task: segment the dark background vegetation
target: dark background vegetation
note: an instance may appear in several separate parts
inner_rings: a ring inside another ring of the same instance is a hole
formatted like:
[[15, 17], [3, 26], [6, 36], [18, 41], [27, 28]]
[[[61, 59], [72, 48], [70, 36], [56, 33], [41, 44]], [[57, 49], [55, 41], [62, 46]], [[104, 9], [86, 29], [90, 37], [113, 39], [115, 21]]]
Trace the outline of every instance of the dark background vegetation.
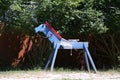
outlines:
[[[89, 41], [90, 45], [89, 49], [93, 58], [98, 69], [107, 69], [112, 68], [116, 69], [120, 67], [120, 15], [120, 0], [0, 0], [0, 20], [1, 24], [3, 22], [5, 27], [4, 28], [0, 30], [0, 34], [7, 33], [16, 33], [17, 35], [26, 34], [32, 36], [36, 35], [34, 31], [34, 28], [42, 23], [45, 23], [45, 21], [48, 21], [58, 32], [60, 34], [65, 38], [78, 38], [82, 41]], [[35, 48], [34, 51], [35, 55], [32, 55], [31, 59], [30, 59], [23, 65], [31, 65], [32, 67], [39, 66], [43, 67], [48, 55], [49, 55], [51, 43], [42, 37], [41, 39], [43, 39], [41, 43], [39, 43], [39, 47]], [[58, 66], [63, 65], [65, 65], [65, 63], [62, 63], [62, 60], [66, 61], [66, 63], [69, 63], [68, 65], [74, 67], [79, 67], [79, 60], [76, 59], [79, 55], [78, 54], [74, 54], [73, 58], [69, 55], [69, 51], [61, 52], [60, 50], [58, 55], [57, 62]], [[76, 60], [77, 61], [76, 64], [74, 64]], [[65, 59], [64, 56], [68, 57]], [[70, 59], [75, 59], [75, 60], [70, 61], [72, 60]], [[69, 60], [67, 61], [65, 60], [67, 59]]]

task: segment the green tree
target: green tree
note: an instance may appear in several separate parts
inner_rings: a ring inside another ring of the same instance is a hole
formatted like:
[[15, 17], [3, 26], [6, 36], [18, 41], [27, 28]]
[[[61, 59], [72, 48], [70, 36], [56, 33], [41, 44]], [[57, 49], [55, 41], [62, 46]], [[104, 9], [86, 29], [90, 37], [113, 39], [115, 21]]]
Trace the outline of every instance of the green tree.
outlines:
[[[88, 0], [63, 0], [65, 1], [59, 0], [26, 0], [28, 1], [20, 0], [10, 0], [9, 5], [9, 7], [7, 4], [9, 3], [5, 2], [6, 6], [7, 5], [6, 10], [5, 12], [1, 13], [1, 15], [6, 14], [5, 17], [7, 23], [9, 23], [9, 27], [6, 27], [6, 31], [9, 31], [14, 30], [18, 33], [22, 33], [33, 34], [34, 32], [34, 27], [39, 25], [40, 24], [46, 22], [44, 21], [48, 21], [56, 28], [59, 33], [63, 34], [72, 35], [70, 36], [78, 35], [82, 33], [102, 33], [106, 31], [107, 29], [105, 25], [103, 20], [104, 18], [103, 12], [99, 10], [94, 9], [93, 6], [93, 1], [95, 0], [86, 1]], [[4, 10], [4, 8], [0, 9], [3, 10]], [[4, 1], [0, 2], [3, 3], [3, 2]]]
[[94, 0], [93, 8], [97, 10], [100, 10], [102, 13], [103, 11], [103, 13], [105, 17], [104, 21], [106, 26], [107, 26], [108, 29], [109, 27], [108, 33], [113, 33], [111, 34], [116, 33], [120, 33], [120, 25], [119, 27], [120, 23], [119, 24], [120, 20], [120, 4], [119, 6], [120, 1], [118, 0]]
[[45, 21], [49, 21], [58, 31], [59, 32], [62, 34], [70, 35], [73, 36], [78, 35], [82, 33], [103, 33], [107, 31], [108, 30], [105, 25], [103, 21], [104, 17], [103, 13], [100, 11], [98, 11], [92, 8], [93, 7], [92, 3], [93, 5], [93, 0], [88, 1], [86, 0], [63, 0], [65, 1], [59, 0], [45, 0], [41, 2], [40, 2], [37, 8], [36, 9], [36, 13], [35, 13], [37, 16], [39, 23], [40, 25], [40, 23], [44, 23]]
[[7, 25], [4, 30], [6, 31], [4, 32], [15, 32], [19, 34], [32, 34], [34, 31], [34, 22], [35, 24], [34, 20], [33, 15], [34, 17], [33, 12], [33, 10], [35, 7], [31, 2], [30, 0], [29, 1], [19, 0], [15, 1], [17, 0], [8, 0], [10, 1], [5, 0], [1, 0], [0, 4], [2, 4], [1, 11], [3, 13], [0, 13], [0, 20], [5, 23], [7, 24]]

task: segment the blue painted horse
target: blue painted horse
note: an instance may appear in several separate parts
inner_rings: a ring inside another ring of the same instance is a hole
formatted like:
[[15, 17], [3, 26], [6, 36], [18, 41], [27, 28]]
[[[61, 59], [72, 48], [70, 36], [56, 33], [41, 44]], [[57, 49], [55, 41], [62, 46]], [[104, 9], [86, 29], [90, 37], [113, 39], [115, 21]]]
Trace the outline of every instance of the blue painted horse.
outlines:
[[[92, 58], [88, 49], [88, 42], [79, 42], [76, 40], [67, 40], [61, 37], [55, 30], [47, 21], [45, 24], [42, 24], [35, 28], [35, 32], [37, 33], [38, 32], [43, 32], [45, 35], [50, 41], [53, 45], [53, 48], [51, 53], [45, 66], [45, 69], [47, 69], [50, 63], [51, 63], [51, 72], [53, 70], [57, 54], [59, 48], [60, 49], [83, 49], [85, 55], [85, 59], [88, 71], [90, 72], [89, 60], [95, 72], [97, 72], [97, 70]], [[51, 62], [52, 61], [52, 64]]]

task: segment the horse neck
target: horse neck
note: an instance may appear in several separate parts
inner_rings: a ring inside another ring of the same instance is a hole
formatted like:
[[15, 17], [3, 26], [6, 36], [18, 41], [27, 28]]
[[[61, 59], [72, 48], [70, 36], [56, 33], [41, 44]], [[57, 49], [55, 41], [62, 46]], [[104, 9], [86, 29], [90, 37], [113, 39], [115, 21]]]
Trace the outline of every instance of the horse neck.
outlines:
[[[46, 37], [48, 38], [51, 43], [58, 43], [60, 41], [55, 35], [55, 33], [54, 35], [50, 29], [46, 27], [43, 32]], [[52, 36], [48, 36], [48, 34], [52, 34]]]

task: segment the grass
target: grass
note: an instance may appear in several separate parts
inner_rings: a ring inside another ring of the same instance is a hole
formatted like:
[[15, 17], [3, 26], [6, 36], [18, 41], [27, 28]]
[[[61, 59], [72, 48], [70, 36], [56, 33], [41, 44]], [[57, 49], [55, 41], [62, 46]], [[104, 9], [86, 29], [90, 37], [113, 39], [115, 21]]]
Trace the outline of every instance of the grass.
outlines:
[[[61, 68], [55, 68], [54, 71], [50, 72], [52, 71], [48, 70], [46, 71], [40, 68], [34, 68], [36, 69], [24, 70], [17, 70], [3, 71], [0, 72], [0, 79], [3, 78], [11, 78], [9, 79], [14, 78], [18, 78], [16, 79], [22, 78], [22, 79], [31, 77], [34, 78], [40, 78], [36, 80], [38, 80], [42, 78], [42, 79], [47, 77], [50, 78], [55, 78], [51, 80], [91, 80], [91, 78], [89, 76], [98, 76], [98, 78], [102, 76], [103, 78], [104, 76], [105, 75], [110, 76], [114, 75], [115, 77], [116, 73], [118, 76], [120, 73], [120, 71], [111, 69], [106, 71], [102, 70], [98, 70], [98, 73], [94, 74], [93, 72], [88, 73], [87, 71], [74, 70]], [[79, 77], [74, 79], [74, 76], [77, 77]], [[85, 79], [84, 78], [85, 75]], [[95, 77], [91, 77], [93, 78]]]
[[[0, 75], [8, 75], [20, 73], [20, 74], [23, 73], [35, 73], [39, 72], [52, 73], [73, 73], [71, 72], [80, 73], [80, 72], [89, 73], [86, 71], [81, 71], [77, 69], [75, 70], [67, 68], [56, 68], [52, 71], [48, 70], [44, 70], [40, 68], [33, 68], [35, 69], [22, 70], [18, 69], [12, 70], [14, 69], [7, 71], [8, 70], [4, 71], [0, 71]], [[116, 69], [118, 70], [111, 69], [107, 70], [98, 70], [98, 73], [120, 73], [120, 68]], [[90, 73], [94, 73], [94, 72], [92, 69]], [[65, 80], [70, 80], [68, 79], [62, 79]]]
[[[37, 71], [46, 72], [51, 72], [51, 71], [50, 70], [46, 70], [39, 68], [35, 68], [33, 69], [23, 70], [17, 69], [13, 70], [13, 69], [6, 71], [8, 70], [4, 71], [0, 71], [0, 75], [5, 73], [6, 75], [6, 73], [9, 74], [14, 73], [18, 73], [31, 72], [39, 72]], [[77, 69], [61, 68], [55, 68], [52, 72], [56, 72], [56, 73], [65, 72], [69, 73], [74, 72], [88, 72], [86, 71], [81, 71]], [[107, 70], [99, 70], [97, 71], [102, 73], [103, 72], [108, 72], [113, 73], [117, 72], [115, 73], [120, 73], [120, 68], [116, 69], [118, 70], [111, 69]], [[94, 73], [93, 69], [92, 71], [91, 69], [91, 73]]]

